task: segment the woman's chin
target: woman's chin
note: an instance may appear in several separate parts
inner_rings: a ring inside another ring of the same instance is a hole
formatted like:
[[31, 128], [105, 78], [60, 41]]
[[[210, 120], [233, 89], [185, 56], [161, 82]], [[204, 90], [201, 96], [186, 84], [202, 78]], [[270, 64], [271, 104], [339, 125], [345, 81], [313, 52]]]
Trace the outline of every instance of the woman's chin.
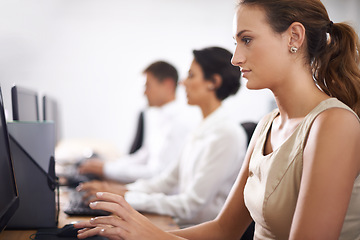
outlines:
[[255, 83], [246, 79], [246, 85], [245, 85], [247, 89], [252, 90], [260, 90], [265, 88], [262, 86], [260, 86], [256, 84], [253, 84]]
[[187, 104], [192, 106], [195, 105], [191, 100], [187, 99]]

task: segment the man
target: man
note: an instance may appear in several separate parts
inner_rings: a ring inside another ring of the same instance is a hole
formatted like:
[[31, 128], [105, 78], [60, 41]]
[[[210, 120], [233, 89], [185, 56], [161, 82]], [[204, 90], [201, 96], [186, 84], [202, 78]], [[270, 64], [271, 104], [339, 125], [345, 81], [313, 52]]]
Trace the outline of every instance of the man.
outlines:
[[117, 181], [123, 183], [130, 183], [142, 178], [150, 178], [160, 173], [174, 162], [179, 156], [188, 133], [195, 127], [194, 117], [189, 121], [184, 113], [189, 109], [175, 101], [178, 78], [177, 70], [170, 64], [163, 61], [159, 61], [153, 63], [144, 70], [146, 78], [145, 91], [144, 93], [148, 101], [149, 108], [144, 112], [145, 117], [144, 126], [144, 140], [142, 146], [135, 152], [113, 162], [108, 162], [97, 159], [92, 159], [85, 162], [78, 167], [81, 174], [94, 174], [104, 178]]

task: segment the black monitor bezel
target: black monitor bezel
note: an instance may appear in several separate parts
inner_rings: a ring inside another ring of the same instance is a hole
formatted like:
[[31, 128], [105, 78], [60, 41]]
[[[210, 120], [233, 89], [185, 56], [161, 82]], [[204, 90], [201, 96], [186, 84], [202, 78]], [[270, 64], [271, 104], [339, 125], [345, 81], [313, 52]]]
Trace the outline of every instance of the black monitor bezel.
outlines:
[[39, 121], [40, 120], [39, 111], [39, 106], [38, 93], [35, 91], [22, 87], [17, 86], [13, 86], [11, 89], [12, 109], [13, 120], [16, 121], [23, 121], [23, 119], [21, 119], [21, 116], [19, 110], [19, 103], [18, 101], [19, 97], [19, 93], [21, 93], [31, 95], [35, 98], [36, 110], [36, 119], [32, 119], [35, 121]]
[[14, 189], [15, 193], [14, 194], [15, 196], [5, 209], [2, 212], [0, 209], [0, 232], [2, 232], [11, 218], [15, 213], [19, 206], [19, 196], [17, 188], [16, 183], [13, 165], [10, 149], [9, 137], [5, 117], [3, 100], [1, 92], [1, 86], [0, 89], [0, 120], [3, 127], [3, 132], [5, 136], [0, 136], [5, 138], [4, 140], [6, 151], [7, 156], [9, 160], [10, 168], [12, 169], [11, 173], [13, 181]]

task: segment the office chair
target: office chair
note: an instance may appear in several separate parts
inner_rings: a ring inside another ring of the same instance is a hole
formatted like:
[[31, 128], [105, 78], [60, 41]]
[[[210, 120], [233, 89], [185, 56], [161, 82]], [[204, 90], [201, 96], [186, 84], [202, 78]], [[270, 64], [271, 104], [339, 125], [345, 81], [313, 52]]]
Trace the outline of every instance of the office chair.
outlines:
[[249, 121], [247, 122], [243, 122], [240, 124], [244, 129], [247, 135], [248, 141], [247, 145], [248, 144], [249, 144], [254, 131], [257, 125], [257, 123]]
[[256, 222], [252, 221], [240, 239], [241, 240], [253, 240], [255, 228], [255, 223]]
[[[254, 131], [257, 125], [257, 123], [248, 121], [250, 122], [244, 122], [240, 124], [245, 130], [248, 140], [247, 144], [249, 144]], [[255, 227], [255, 223], [253, 220], [242, 236], [240, 240], [253, 240], [254, 233]]]
[[142, 111], [141, 110], [138, 121], [136, 134], [130, 149], [130, 154], [134, 153], [141, 147], [143, 143], [144, 133], [144, 112]]

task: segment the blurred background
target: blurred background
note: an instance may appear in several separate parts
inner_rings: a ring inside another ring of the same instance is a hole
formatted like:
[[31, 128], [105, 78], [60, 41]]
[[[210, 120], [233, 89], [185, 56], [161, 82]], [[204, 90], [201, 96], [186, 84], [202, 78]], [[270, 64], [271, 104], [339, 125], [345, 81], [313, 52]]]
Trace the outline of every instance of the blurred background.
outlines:
[[[0, 0], [0, 80], [8, 121], [12, 120], [10, 88], [15, 84], [38, 91], [40, 96], [46, 94], [57, 100], [60, 114], [60, 139], [96, 139], [111, 143], [121, 152], [127, 152], [134, 135], [138, 114], [146, 105], [146, 100], [143, 94], [145, 80], [142, 72], [152, 61], [165, 60], [177, 67], [181, 79], [185, 78], [192, 59], [192, 50], [212, 46], [221, 46], [233, 52], [232, 24], [235, 7], [235, 0], [141, 0], [134, 1], [115, 0]], [[225, 104], [231, 111], [237, 121], [257, 121], [275, 106], [272, 96], [268, 90], [248, 91], [244, 85], [237, 95], [226, 100]], [[350, 22], [360, 33], [360, 0], [323, 0], [332, 21], [336, 22], [345, 21]], [[186, 105], [186, 98], [183, 87], [178, 88], [178, 99]]]

